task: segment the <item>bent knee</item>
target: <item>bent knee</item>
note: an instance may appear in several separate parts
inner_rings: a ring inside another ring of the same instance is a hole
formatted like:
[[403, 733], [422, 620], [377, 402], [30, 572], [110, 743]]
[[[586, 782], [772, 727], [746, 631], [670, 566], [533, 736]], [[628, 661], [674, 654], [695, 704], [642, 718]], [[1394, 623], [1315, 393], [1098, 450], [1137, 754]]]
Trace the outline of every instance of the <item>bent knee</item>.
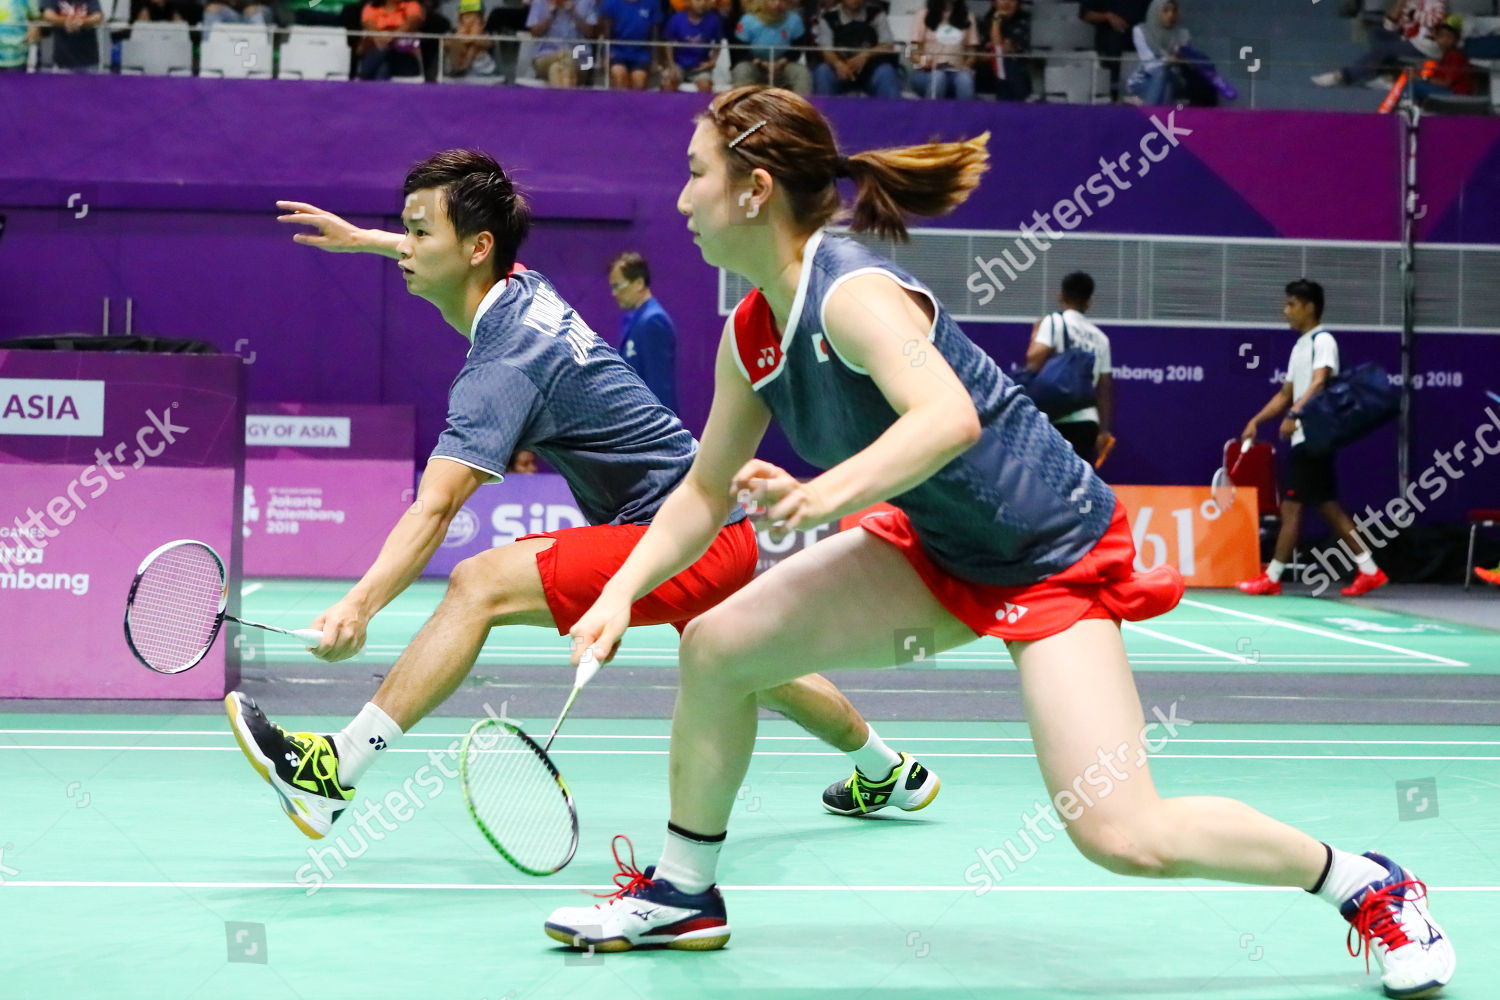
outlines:
[[751, 623], [743, 621], [738, 613], [716, 608], [690, 621], [683, 632], [679, 652], [679, 668], [683, 681], [690, 681], [710, 675], [717, 683], [727, 684], [749, 691], [758, 689], [752, 676], [757, 659], [755, 643], [749, 638]]
[[1083, 856], [1093, 863], [1113, 873], [1133, 877], [1160, 878], [1171, 876], [1172, 864], [1164, 838], [1152, 832], [1150, 824], [1126, 824], [1111, 822], [1098, 822], [1080, 826], [1069, 825], [1068, 831], [1070, 838]]

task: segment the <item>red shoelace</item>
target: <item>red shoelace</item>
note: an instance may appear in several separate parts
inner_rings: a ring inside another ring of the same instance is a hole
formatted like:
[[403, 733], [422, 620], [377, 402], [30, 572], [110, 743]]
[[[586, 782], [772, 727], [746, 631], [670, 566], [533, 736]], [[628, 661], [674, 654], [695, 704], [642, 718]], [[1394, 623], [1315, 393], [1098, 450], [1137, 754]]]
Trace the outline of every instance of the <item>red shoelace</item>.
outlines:
[[[654, 881], [650, 879], [637, 867], [632, 843], [626, 835], [616, 833], [611, 842], [611, 849], [619, 871], [612, 878], [617, 887], [615, 892], [595, 893], [593, 895], [612, 901], [630, 894], [637, 889], [654, 885]], [[628, 850], [628, 861], [621, 858], [618, 848], [618, 841], [624, 841]]]
[[[1399, 909], [1405, 902], [1425, 898], [1427, 887], [1421, 881], [1412, 879], [1368, 892], [1351, 922], [1351, 927], [1346, 938], [1346, 947], [1351, 957], [1359, 957], [1363, 951], [1368, 974], [1372, 940], [1377, 938], [1390, 950], [1409, 944], [1411, 940], [1398, 920]], [[1420, 891], [1410, 896], [1403, 895], [1399, 891], [1413, 886]], [[1357, 933], [1359, 940], [1357, 946], [1354, 939]]]

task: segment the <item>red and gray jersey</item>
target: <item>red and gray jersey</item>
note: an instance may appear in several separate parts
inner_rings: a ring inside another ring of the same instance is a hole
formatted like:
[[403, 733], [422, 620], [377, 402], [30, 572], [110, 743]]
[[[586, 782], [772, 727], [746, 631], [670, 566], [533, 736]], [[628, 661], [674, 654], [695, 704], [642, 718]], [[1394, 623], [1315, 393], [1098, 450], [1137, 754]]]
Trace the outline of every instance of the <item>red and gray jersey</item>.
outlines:
[[778, 332], [770, 306], [758, 290], [751, 291], [734, 311], [732, 331], [738, 368], [768, 405], [797, 454], [816, 467], [827, 469], [869, 446], [898, 416], [866, 371], [842, 358], [825, 334], [823, 312], [827, 299], [845, 279], [871, 272], [880, 272], [931, 301], [936, 317], [928, 336], [902, 345], [914, 368], [922, 365], [929, 351], [941, 354], [968, 390], [982, 425], [980, 440], [935, 475], [889, 502], [906, 512], [928, 554], [944, 571], [974, 582], [1004, 586], [1035, 583], [1080, 561], [1106, 532], [1116, 502], [1113, 493], [991, 359], [966, 336], [932, 293], [903, 269], [851, 239], [818, 232], [808, 242], [796, 295], [785, 332]]

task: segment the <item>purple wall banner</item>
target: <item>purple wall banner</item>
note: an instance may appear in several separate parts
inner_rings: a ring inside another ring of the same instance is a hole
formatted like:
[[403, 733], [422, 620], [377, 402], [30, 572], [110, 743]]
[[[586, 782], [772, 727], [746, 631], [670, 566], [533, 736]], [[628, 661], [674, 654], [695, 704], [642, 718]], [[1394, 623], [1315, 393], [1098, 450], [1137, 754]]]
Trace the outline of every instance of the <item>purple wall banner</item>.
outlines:
[[251, 404], [247, 418], [244, 500], [244, 571], [248, 576], [359, 577], [376, 557], [382, 542], [413, 497], [414, 410], [409, 406], [274, 404]]
[[220, 698], [239, 681], [238, 650], [226, 634], [194, 669], [177, 675], [158, 675], [138, 663], [127, 648], [122, 625], [126, 596], [139, 561], [159, 545], [178, 538], [194, 538], [214, 547], [229, 568], [229, 613], [238, 613], [240, 545], [239, 503], [243, 454], [243, 365], [235, 358], [186, 356], [0, 351], [0, 410], [11, 417], [0, 429], [0, 697], [51, 698]]
[[588, 525], [562, 475], [547, 473], [508, 475], [503, 483], [481, 487], [452, 520], [447, 535], [422, 574], [428, 577], [447, 577], [461, 560], [495, 547], [506, 545], [527, 534]]

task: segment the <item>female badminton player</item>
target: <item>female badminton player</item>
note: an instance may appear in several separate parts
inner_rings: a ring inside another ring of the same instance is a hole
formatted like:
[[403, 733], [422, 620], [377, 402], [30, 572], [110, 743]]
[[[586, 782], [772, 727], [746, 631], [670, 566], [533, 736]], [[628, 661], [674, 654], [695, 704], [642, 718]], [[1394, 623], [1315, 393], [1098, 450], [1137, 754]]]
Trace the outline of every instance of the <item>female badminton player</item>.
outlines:
[[[756, 735], [756, 694], [808, 670], [888, 666], [892, 647], [886, 627], [930, 629], [940, 650], [992, 634], [1006, 640], [1017, 668], [1041, 774], [1074, 843], [1088, 859], [1116, 873], [1158, 878], [1193, 877], [1302, 888], [1336, 906], [1383, 966], [1386, 992], [1407, 997], [1438, 988], [1452, 976], [1455, 953], [1421, 901], [1426, 890], [1410, 872], [1378, 854], [1346, 854], [1227, 797], [1159, 797], [1142, 747], [1143, 713], [1121, 637], [1120, 620], [1161, 615], [1180, 600], [1183, 581], [1171, 569], [1137, 576], [1130, 531], [1112, 493], [917, 279], [890, 261], [823, 228], [840, 211], [839, 177], [854, 181], [853, 228], [902, 237], [906, 215], [937, 215], [964, 201], [987, 165], [986, 139], [841, 155], [828, 124], [807, 101], [786, 90], [749, 87], [723, 93], [699, 119], [688, 150], [689, 177], [677, 203], [706, 261], [742, 275], [754, 286], [726, 322], [718, 353], [715, 399], [694, 465], [593, 607], [571, 628], [576, 647], [609, 651], [628, 623], [630, 602], [705, 550], [739, 490], [751, 489], [776, 532], [805, 529], [888, 500], [897, 510], [872, 515], [781, 563], [687, 626], [671, 749], [671, 817], [660, 862], [631, 876], [618, 896], [595, 907], [558, 909], [545, 924], [551, 938], [607, 951], [643, 944], [706, 950], [727, 942], [731, 930], [715, 880], [716, 861]], [[804, 484], [752, 455], [773, 418], [802, 457], [826, 472]], [[1121, 765], [1108, 797], [1080, 795], [1083, 775], [1107, 754]]]
[[[495, 159], [473, 150], [448, 150], [417, 164], [405, 178], [404, 235], [357, 229], [338, 217], [302, 203], [281, 203], [294, 211], [282, 221], [316, 228], [296, 240], [331, 251], [366, 250], [396, 257], [410, 292], [430, 301], [472, 346], [450, 392], [448, 425], [430, 456], [413, 506], [401, 517], [362, 580], [312, 624], [325, 635], [316, 655], [331, 662], [353, 656], [364, 645], [368, 621], [416, 578], [444, 537], [450, 521], [481, 484], [500, 481], [516, 449], [535, 450], [561, 472], [590, 525], [526, 536], [460, 562], [437, 609], [390, 670], [372, 699], [341, 732], [329, 735], [283, 730], [241, 691], [224, 699], [231, 727], [252, 766], [276, 791], [282, 810], [306, 836], [321, 839], [354, 798], [355, 784], [374, 760], [449, 696], [468, 674], [492, 627], [511, 623], [565, 628], [588, 608], [690, 465], [695, 442], [673, 413], [658, 402], [633, 370], [588, 327], [544, 276], [514, 263], [531, 224], [527, 202]], [[802, 677], [765, 695], [764, 703], [845, 752], [863, 773], [923, 776], [911, 791], [864, 807], [919, 808], [937, 793], [937, 779], [908, 755], [891, 750], [826, 679]], [[753, 530], [738, 508], [726, 511], [700, 557], [633, 604], [632, 624], [683, 624], [745, 584], [754, 573], [758, 553]], [[842, 781], [823, 793], [825, 809], [848, 801]]]

